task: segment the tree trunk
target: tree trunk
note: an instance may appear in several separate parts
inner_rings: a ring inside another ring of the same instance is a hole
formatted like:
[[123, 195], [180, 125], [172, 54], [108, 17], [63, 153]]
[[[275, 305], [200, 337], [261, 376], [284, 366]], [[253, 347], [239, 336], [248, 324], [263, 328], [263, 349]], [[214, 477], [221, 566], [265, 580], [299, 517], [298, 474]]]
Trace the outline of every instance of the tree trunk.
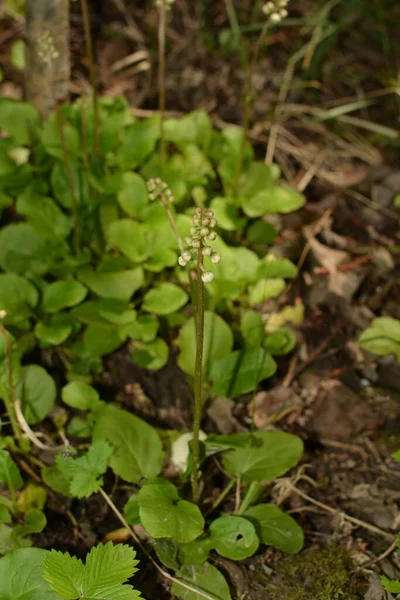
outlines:
[[[25, 83], [27, 100], [31, 101], [38, 109], [44, 119], [55, 107], [55, 101], [64, 101], [68, 99], [70, 72], [69, 43], [69, 0], [26, 0], [26, 78]], [[57, 57], [48, 62], [41, 57], [41, 46], [39, 40], [43, 34], [50, 35], [57, 53]]]

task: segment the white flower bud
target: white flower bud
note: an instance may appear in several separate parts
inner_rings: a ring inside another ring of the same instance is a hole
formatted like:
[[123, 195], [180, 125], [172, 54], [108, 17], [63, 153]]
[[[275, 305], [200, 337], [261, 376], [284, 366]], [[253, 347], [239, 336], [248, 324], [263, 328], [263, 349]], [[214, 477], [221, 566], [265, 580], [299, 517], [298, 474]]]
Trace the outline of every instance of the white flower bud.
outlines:
[[206, 271], [201, 276], [203, 283], [208, 283], [212, 282], [214, 278], [214, 274], [212, 272]]
[[270, 21], [273, 23], [279, 23], [281, 20], [281, 16], [277, 13], [272, 13], [270, 17]]
[[200, 248], [201, 247], [201, 243], [199, 239], [193, 239], [192, 242], [191, 246], [196, 249]]
[[7, 311], [3, 309], [1, 309], [0, 312], [0, 319], [5, 319], [7, 316]]
[[287, 17], [288, 15], [288, 11], [285, 9], [281, 9], [279, 12], [280, 17], [283, 19]]
[[208, 238], [210, 241], [214, 241], [216, 239], [217, 235], [213, 230], [208, 236]]
[[210, 221], [210, 227], [214, 228], [217, 224], [217, 222], [215, 218], [212, 218]]
[[203, 227], [200, 231], [200, 235], [203, 237], [205, 237], [209, 235], [210, 233], [210, 229], [209, 231], [208, 227]]
[[192, 221], [193, 223], [193, 225], [198, 226], [200, 225], [200, 219], [198, 217], [194, 217]]
[[275, 10], [275, 6], [274, 2], [270, 1], [263, 6], [262, 11], [264, 14], [269, 15]]
[[202, 254], [205, 256], [211, 256], [212, 252], [212, 248], [208, 246], [205, 246], [202, 250]]
[[190, 251], [188, 250], [185, 251], [181, 253], [183, 254], [181, 256], [184, 261], [189, 262], [191, 260], [192, 256]]
[[28, 148], [20, 147], [15, 147], [8, 152], [9, 156], [17, 166], [20, 166], [25, 164], [28, 162], [30, 154], [30, 150]]
[[184, 256], [179, 256], [178, 261], [179, 265], [183, 267], [185, 267], [187, 264], [183, 257]]
[[191, 227], [190, 230], [191, 235], [195, 235], [197, 232], [197, 228], [195, 227]]
[[219, 253], [215, 253], [213, 254], [212, 254], [210, 259], [213, 264], [218, 264], [220, 262], [221, 258], [220, 254]]
[[192, 246], [193, 242], [193, 238], [191, 237], [186, 237], [185, 240], [186, 245], [188, 246]]

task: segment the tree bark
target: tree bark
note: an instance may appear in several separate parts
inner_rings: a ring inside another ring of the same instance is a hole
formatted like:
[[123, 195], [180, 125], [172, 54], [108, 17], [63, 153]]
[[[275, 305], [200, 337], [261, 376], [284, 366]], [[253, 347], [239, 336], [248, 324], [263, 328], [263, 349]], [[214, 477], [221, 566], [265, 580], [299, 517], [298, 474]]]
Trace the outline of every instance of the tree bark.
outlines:
[[[25, 86], [26, 98], [36, 106], [44, 119], [55, 107], [55, 101], [60, 102], [68, 99], [69, 90], [70, 68], [69, 35], [69, 0], [26, 0], [26, 72]], [[40, 47], [39, 38], [44, 34], [50, 34], [59, 56], [47, 64], [40, 56]]]

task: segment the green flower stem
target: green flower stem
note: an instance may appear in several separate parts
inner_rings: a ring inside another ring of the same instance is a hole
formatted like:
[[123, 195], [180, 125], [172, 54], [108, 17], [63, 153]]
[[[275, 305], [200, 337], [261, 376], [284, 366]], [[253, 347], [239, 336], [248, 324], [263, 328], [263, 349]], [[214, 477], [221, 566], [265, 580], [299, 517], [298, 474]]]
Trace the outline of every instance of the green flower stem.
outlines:
[[15, 406], [16, 399], [15, 390], [13, 379], [13, 371], [12, 366], [13, 364], [12, 347], [11, 341], [7, 331], [0, 320], [0, 333], [3, 337], [7, 360], [7, 369], [9, 392], [9, 396], [6, 392], [3, 399], [8, 417], [10, 421], [14, 436], [17, 441], [20, 448], [24, 449], [25, 446], [21, 431], [16, 417]]
[[239, 515], [243, 514], [250, 506], [257, 503], [267, 486], [264, 484], [257, 482], [252, 482], [249, 487], [242, 502], [241, 503], [237, 513]]
[[166, 149], [164, 128], [165, 108], [165, 58], [166, 36], [166, 20], [167, 22], [165, 0], [159, 8], [158, 42], [158, 57], [159, 61], [158, 76], [159, 105], [160, 121], [160, 155], [161, 163], [164, 164], [166, 157]]
[[243, 109], [243, 132], [236, 169], [235, 179], [233, 189], [234, 196], [237, 196], [238, 192], [239, 181], [242, 171], [244, 161], [247, 138], [250, 126], [251, 110], [253, 91], [253, 84], [254, 74], [258, 59], [259, 53], [269, 28], [269, 21], [267, 20], [262, 29], [256, 43], [247, 76], [244, 94]]
[[200, 448], [199, 436], [202, 410], [203, 367], [204, 328], [204, 284], [202, 280], [203, 255], [200, 248], [197, 254], [197, 294], [196, 317], [196, 347], [195, 370], [194, 393], [193, 441], [192, 443], [193, 461], [193, 468], [191, 477], [193, 501], [197, 503], [199, 499], [199, 470]]
[[212, 513], [223, 501], [230, 492], [235, 485], [236, 481], [235, 478], [232, 478], [225, 487], [215, 501], [207, 513], [208, 514]]
[[98, 90], [97, 81], [95, 71], [95, 65], [91, 32], [90, 27], [90, 20], [87, 0], [81, 0], [81, 7], [84, 29], [86, 50], [89, 66], [90, 81], [92, 86], [93, 96], [94, 129], [95, 136], [94, 137], [94, 143], [95, 153], [98, 158], [100, 157], [100, 120], [99, 113]]
[[71, 198], [73, 229], [73, 244], [76, 253], [80, 254], [79, 218], [78, 204], [77, 195], [76, 197], [71, 167], [68, 152], [65, 136], [60, 108], [57, 105], [56, 112], [57, 124], [59, 132], [61, 145], [65, 166], [68, 185], [70, 190]]

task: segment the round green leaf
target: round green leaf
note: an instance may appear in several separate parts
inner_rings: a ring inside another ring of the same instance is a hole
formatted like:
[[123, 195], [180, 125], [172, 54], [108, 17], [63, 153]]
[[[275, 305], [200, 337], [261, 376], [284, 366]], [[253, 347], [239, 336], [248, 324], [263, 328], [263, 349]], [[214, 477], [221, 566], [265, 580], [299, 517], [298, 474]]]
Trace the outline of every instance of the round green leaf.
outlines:
[[151, 370], [157, 370], [162, 368], [167, 363], [168, 359], [169, 350], [168, 346], [164, 340], [160, 338], [157, 338], [149, 342], [136, 343], [132, 350], [132, 357], [133, 361], [142, 367]]
[[136, 483], [144, 477], [149, 478], [157, 476], [161, 470], [163, 458], [161, 441], [155, 429], [141, 419], [127, 412], [106, 404], [96, 412], [96, 421], [93, 433], [93, 440], [104, 440], [109, 441], [116, 451], [111, 460], [110, 464], [115, 473], [123, 479], [132, 483]]
[[136, 222], [129, 219], [122, 219], [112, 223], [108, 228], [106, 233], [107, 243], [119, 250], [134, 263], [141, 263], [148, 257], [148, 249], [144, 226]]
[[98, 392], [90, 385], [80, 381], [72, 381], [63, 387], [61, 393], [62, 401], [66, 404], [74, 408], [81, 410], [94, 410], [99, 403], [100, 398]]
[[240, 219], [239, 216], [237, 206], [232, 198], [216, 197], [211, 201], [210, 207], [214, 212], [215, 218], [217, 219], [218, 227], [227, 231], [236, 231], [244, 225], [245, 219]]
[[278, 233], [273, 226], [259, 219], [250, 226], [247, 231], [246, 236], [247, 241], [251, 244], [258, 245], [266, 245], [270, 244], [278, 237]]
[[65, 341], [73, 331], [73, 326], [71, 318], [67, 315], [63, 314], [56, 314], [48, 323], [42, 322], [37, 323], [34, 330], [35, 335], [39, 340], [52, 345], [59, 345]]
[[24, 274], [43, 274], [48, 270], [51, 259], [46, 242], [33, 228], [29, 223], [17, 223], [3, 227], [0, 231], [0, 266], [6, 271]]
[[32, 141], [32, 136], [40, 122], [39, 114], [32, 103], [18, 101], [4, 97], [0, 99], [0, 128], [8, 133], [16, 144], [21, 145], [30, 145]]
[[272, 357], [263, 348], [250, 348], [239, 351], [234, 351], [224, 358], [212, 361], [210, 372], [210, 378], [213, 383], [213, 390], [215, 394], [231, 398], [254, 390], [260, 381], [272, 376], [276, 370], [276, 364]]
[[68, 308], [76, 305], [83, 301], [86, 296], [88, 291], [86, 287], [77, 281], [71, 280], [67, 280], [65, 281], [58, 281], [48, 285], [45, 289], [43, 297], [43, 307], [46, 312], [55, 313], [65, 308]]
[[275, 546], [287, 553], [292, 554], [299, 552], [303, 546], [304, 540], [303, 530], [293, 518], [275, 505], [271, 504], [262, 504], [250, 508], [242, 515], [253, 523], [261, 543]]
[[284, 355], [292, 351], [295, 346], [297, 342], [296, 333], [295, 335], [294, 331], [288, 328], [280, 328], [268, 335], [262, 344], [263, 348], [268, 352], [273, 355]]
[[293, 262], [286, 258], [277, 258], [270, 254], [266, 257], [264, 259], [260, 265], [257, 274], [259, 278], [293, 278], [297, 276], [297, 267]]
[[35, 287], [29, 281], [18, 275], [10, 273], [0, 274], [0, 309], [7, 311], [7, 316], [5, 320], [5, 324], [11, 324], [17, 326], [23, 326], [27, 319], [31, 316], [32, 310], [37, 304], [38, 300], [38, 293]]
[[360, 346], [365, 349], [378, 355], [394, 354], [400, 362], [400, 320], [389, 317], [382, 317], [373, 320], [371, 327], [368, 328], [360, 335], [359, 340]]
[[[227, 356], [231, 351], [233, 344], [233, 335], [231, 329], [223, 319], [214, 313], [206, 311], [204, 317], [204, 351], [203, 370], [207, 376], [209, 368], [213, 361]], [[196, 346], [195, 323], [194, 318], [190, 318], [181, 329], [178, 341], [180, 348], [180, 353], [178, 363], [182, 370], [191, 375], [194, 375], [194, 370], [196, 350]]]
[[140, 315], [135, 322], [131, 323], [125, 329], [125, 331], [130, 338], [134, 340], [145, 342], [149, 342], [153, 340], [156, 336], [159, 327], [159, 323], [157, 319], [151, 315]]
[[19, 397], [22, 399], [22, 408], [26, 421], [32, 425], [42, 421], [55, 404], [56, 396], [56, 386], [53, 378], [49, 375], [45, 369], [37, 365], [29, 365], [22, 368], [22, 375], [21, 380], [17, 388]]
[[118, 202], [121, 207], [126, 213], [132, 217], [139, 219], [143, 218], [144, 209], [148, 202], [148, 191], [144, 179], [136, 173], [130, 172], [125, 172], [122, 178], [121, 187], [117, 195]]
[[191, 542], [179, 545], [179, 561], [181, 565], [196, 565], [203, 564], [208, 559], [210, 552], [214, 547], [212, 538], [208, 537], [199, 538]]
[[262, 278], [254, 285], [249, 288], [249, 296], [248, 300], [250, 306], [255, 306], [262, 303], [269, 299], [277, 296], [282, 293], [285, 288], [285, 281], [279, 278], [269, 279]]
[[219, 518], [213, 521], [210, 526], [211, 539], [213, 546], [220, 555], [233, 560], [241, 560], [249, 557], [253, 555], [259, 546], [259, 541], [254, 526], [247, 520], [238, 516], [231, 516], [227, 515]]
[[298, 436], [279, 431], [262, 431], [254, 434], [250, 439], [249, 446], [245, 448], [239, 448], [226, 452], [223, 456], [223, 464], [226, 471], [237, 477], [241, 477], [242, 481], [246, 483], [273, 479], [282, 475], [297, 464], [303, 453], [303, 445], [302, 441]]
[[290, 186], [283, 184], [282, 185], [271, 187], [265, 190], [260, 191], [253, 196], [245, 197], [242, 202], [242, 208], [246, 215], [253, 218], [263, 216], [267, 214], [273, 214], [280, 213], [285, 214], [300, 209], [305, 203], [305, 196]]
[[144, 277], [142, 267], [135, 268], [137, 269], [107, 272], [93, 271], [89, 269], [85, 269], [78, 271], [78, 278], [92, 291], [102, 298], [112, 298], [129, 301], [134, 293], [143, 285]]
[[116, 328], [108, 328], [97, 325], [89, 325], [85, 330], [83, 336], [84, 348], [94, 357], [100, 357], [110, 353], [120, 347], [125, 340], [125, 335]]
[[178, 491], [174, 485], [166, 480], [159, 479], [145, 484], [140, 490], [138, 494], [138, 498], [140, 509], [140, 519], [142, 524], [151, 536], [156, 537], [169, 537], [173, 538], [177, 541], [183, 543], [192, 541], [203, 533], [204, 525], [204, 519], [198, 507], [193, 503], [179, 499]]
[[129, 498], [127, 502], [124, 507], [124, 516], [127, 521], [129, 525], [135, 525], [140, 524], [140, 518], [139, 509], [140, 511], [138, 496], [137, 494], [132, 494]]
[[243, 336], [245, 345], [247, 347], [259, 348], [265, 336], [264, 325], [261, 314], [253, 310], [249, 310], [244, 313], [241, 320], [241, 332]]
[[171, 283], [163, 283], [149, 290], [144, 296], [142, 308], [147, 311], [158, 314], [165, 315], [175, 312], [184, 306], [187, 302], [189, 298], [188, 294], [181, 288]]
[[[182, 581], [190, 584], [194, 589], [198, 588], [202, 593], [206, 592], [207, 596], [215, 600], [232, 600], [228, 584], [220, 571], [208, 562], [203, 565], [187, 566], [183, 567], [177, 575]], [[191, 591], [177, 583], [173, 583], [171, 590], [174, 595], [184, 600], [202, 600], [203, 596], [201, 596], [195, 592]]]

